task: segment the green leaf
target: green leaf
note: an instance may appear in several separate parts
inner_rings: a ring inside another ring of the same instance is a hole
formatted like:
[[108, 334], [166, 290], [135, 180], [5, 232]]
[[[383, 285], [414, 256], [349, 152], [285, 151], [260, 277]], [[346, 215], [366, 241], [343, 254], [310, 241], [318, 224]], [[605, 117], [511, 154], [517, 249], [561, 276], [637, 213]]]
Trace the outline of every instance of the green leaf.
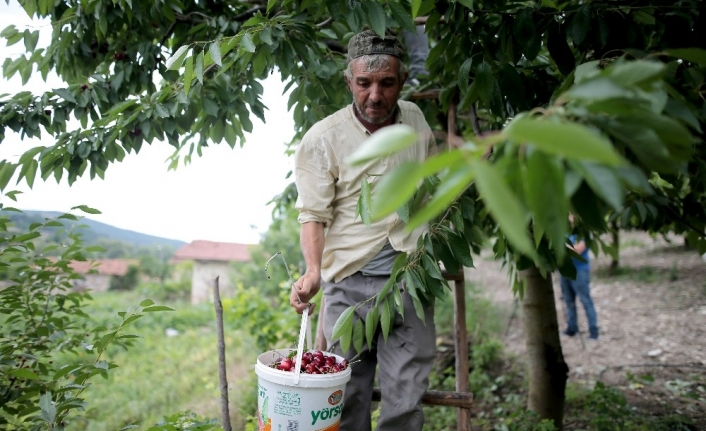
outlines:
[[196, 58], [195, 67], [195, 73], [197, 78], [199, 82], [203, 85], [203, 67], [204, 57], [203, 52], [200, 52]]
[[181, 67], [184, 60], [187, 54], [189, 48], [188, 44], [180, 47], [165, 63], [168, 70], [177, 70]]
[[679, 49], [671, 49], [665, 50], [665, 54], [685, 60], [689, 62], [698, 64], [701, 66], [706, 66], [706, 50], [701, 48], [683, 48]]
[[605, 201], [612, 206], [616, 212], [620, 212], [623, 207], [623, 188], [617, 176], [613, 170], [609, 168], [599, 164], [587, 162], [572, 163], [572, 167], [581, 174], [593, 191]]
[[103, 214], [99, 210], [89, 207], [85, 205], [80, 205], [70, 208], [73, 210], [77, 209], [85, 213], [92, 214]]
[[255, 53], [256, 49], [256, 48], [249, 33], [245, 33], [242, 38], [241, 41], [241, 45], [245, 51], [252, 53]]
[[458, 75], [458, 86], [461, 91], [462, 97], [469, 89], [470, 84], [469, 83], [469, 76], [471, 67], [473, 62], [473, 58], [467, 58], [461, 66]]
[[209, 52], [214, 63], [218, 65], [218, 66], [222, 66], [221, 52], [219, 46], [218, 42], [214, 42], [210, 44], [209, 48]]
[[366, 1], [362, 3], [362, 5], [368, 18], [368, 21], [371, 27], [380, 37], [384, 37], [387, 25], [386, 18], [386, 14], [382, 6], [376, 1]]
[[14, 242], [25, 242], [30, 241], [41, 236], [40, 232], [33, 231], [35, 232], [28, 232], [13, 238]]
[[396, 283], [399, 279], [400, 272], [404, 269], [407, 264], [407, 253], [401, 253], [396, 256], [391, 271], [391, 275], [390, 279], [391, 279], [393, 283]]
[[19, 369], [14, 369], [9, 371], [8, 374], [15, 377], [22, 379], [33, 380], [38, 380], [38, 378], [37, 374], [33, 371], [29, 369], [23, 368], [17, 368]]
[[66, 365], [61, 367], [54, 375], [53, 379], [56, 380], [60, 379], [62, 377], [80, 369], [83, 368], [83, 365], [79, 365], [71, 364], [70, 365]]
[[390, 331], [394, 323], [394, 311], [393, 298], [388, 297], [386, 301], [381, 304], [382, 308], [381, 313], [381, 327], [383, 335], [385, 342], [386, 342]]
[[616, 82], [622, 85], [627, 86], [634, 85], [660, 78], [664, 74], [666, 67], [663, 63], [656, 61], [649, 61], [640, 60], [611, 65], [606, 71], [611, 78]]
[[549, 25], [548, 32], [547, 47], [551, 57], [553, 59], [562, 75], [567, 76], [575, 69], [575, 59], [572, 51], [567, 42], [566, 37], [559, 25], [556, 21], [552, 20]]
[[366, 226], [370, 226], [372, 222], [371, 215], [371, 186], [369, 182], [364, 178], [361, 182], [361, 194], [359, 200], [359, 213], [363, 222]]
[[58, 89], [54, 89], [53, 92], [57, 95], [70, 102], [75, 104], [76, 100], [73, 95], [68, 89], [60, 88]]
[[385, 300], [393, 286], [397, 283], [394, 276], [391, 276], [386, 282], [381, 291], [377, 294], [375, 302], [376, 306], [377, 305], [381, 303]]
[[456, 260], [460, 263], [465, 267], [472, 267], [474, 266], [470, 251], [469, 244], [460, 236], [454, 233], [448, 233], [447, 238], [450, 250]]
[[396, 2], [388, 2], [388, 6], [390, 9], [392, 17], [396, 20], [401, 27], [406, 30], [413, 33], [417, 31], [412, 17], [403, 5]]
[[52, 424], [55, 422], [57, 410], [52, 400], [52, 396], [51, 392], [47, 392], [41, 396], [40, 399], [41, 416], [47, 423]]
[[475, 172], [476, 183], [480, 196], [486, 204], [491, 215], [496, 221], [511, 244], [527, 256], [535, 256], [535, 251], [527, 234], [526, 223], [528, 213], [506, 183], [495, 167], [484, 161], [475, 161], [472, 165]]
[[375, 333], [379, 322], [379, 308], [376, 306], [371, 307], [366, 316], [365, 323], [365, 332], [368, 348], [370, 351], [372, 348], [372, 344], [374, 340]]
[[154, 306], [147, 307], [142, 310], [144, 312], [148, 312], [167, 311], [176, 311], [168, 306], [156, 305]]
[[574, 83], [578, 84], [589, 78], [591, 78], [598, 75], [600, 71], [599, 67], [601, 62], [598, 60], [594, 60], [581, 64], [577, 66], [574, 72]]
[[34, 52], [39, 38], [39, 31], [30, 32], [29, 30], [25, 30], [24, 35], [24, 44], [27, 52]]
[[610, 78], [603, 76], [599, 76], [585, 81], [572, 87], [564, 96], [570, 99], [595, 101], [624, 98], [632, 98], [634, 97], [630, 91], [618, 85]]
[[[348, 337], [350, 340], [350, 334], [352, 330], [353, 321], [355, 308], [354, 306], [350, 306], [340, 315], [335, 324], [333, 330], [332, 335], [332, 339], [335, 340], [343, 337], [345, 333], [349, 333]], [[347, 347], [342, 350], [347, 352]]]
[[482, 101], [486, 104], [490, 102], [495, 84], [495, 79], [490, 64], [484, 62], [479, 65], [476, 71], [475, 78], [472, 85], [474, 90]]
[[376, 186], [375, 198], [373, 202], [371, 214], [373, 220], [379, 220], [392, 213], [398, 208], [408, 202], [417, 190], [419, 182], [422, 178], [421, 171], [419, 163], [413, 162], [405, 162], [383, 177]]
[[268, 0], [267, 5], [266, 11], [268, 14], [277, 2], [277, 0]]
[[411, 6], [412, 18], [416, 18], [418, 15], [420, 8], [422, 4], [422, 0], [411, 0]]
[[438, 263], [428, 254], [425, 252], [422, 256], [422, 264], [427, 273], [433, 278], [440, 281], [445, 280], [442, 274]]
[[457, 167], [446, 176], [442, 180], [430, 201], [415, 214], [410, 220], [405, 229], [410, 231], [432, 219], [434, 217], [439, 214], [451, 204], [468, 186], [474, 177], [474, 172], [469, 166], [464, 164]]
[[365, 333], [363, 322], [358, 318], [353, 325], [352, 338], [354, 348], [357, 352], [361, 352], [363, 350], [364, 338], [364, 331]]
[[398, 286], [396, 284], [394, 288], [392, 291], [393, 300], [398, 313], [404, 318], [404, 301], [403, 301], [401, 292]]
[[0, 164], [0, 190], [5, 190], [10, 180], [14, 174], [18, 166], [17, 164], [9, 163], [2, 161]]
[[565, 252], [565, 236], [568, 229], [568, 208], [564, 193], [565, 186], [563, 166], [557, 158], [549, 156], [539, 151], [534, 151], [526, 158], [526, 168], [524, 174], [525, 193], [527, 197], [527, 203], [534, 216], [535, 224], [535, 230], [545, 232], [558, 259], [562, 259]]
[[360, 165], [366, 162], [379, 158], [384, 157], [404, 149], [412, 145], [416, 140], [416, 132], [409, 126], [400, 124], [385, 127], [374, 133], [362, 144], [358, 150], [345, 161], [352, 165]]
[[654, 25], [655, 24], [655, 20], [654, 16], [647, 12], [643, 10], [637, 10], [634, 14], [633, 16], [636, 22], [638, 23], [650, 25]]
[[519, 144], [529, 142], [537, 148], [548, 153], [555, 154], [574, 159], [595, 161], [614, 166], [621, 164], [622, 160], [607, 139], [585, 126], [574, 123], [561, 123], [524, 116], [516, 119], [507, 126], [504, 131], [508, 138]]
[[16, 35], [18, 32], [17, 28], [13, 25], [11, 24], [3, 29], [0, 33], [0, 37], [7, 38], [9, 38]]
[[426, 323], [424, 308], [419, 297], [412, 296], [412, 300], [415, 311], [418, 318], [424, 323]]
[[190, 90], [192, 81], [194, 77], [194, 65], [193, 56], [190, 56], [186, 61], [185, 65], [184, 78], [184, 94], [188, 96], [189, 90]]
[[571, 36], [575, 46], [580, 45], [585, 39], [591, 28], [591, 8], [590, 4], [585, 4], [577, 9], [571, 21]]

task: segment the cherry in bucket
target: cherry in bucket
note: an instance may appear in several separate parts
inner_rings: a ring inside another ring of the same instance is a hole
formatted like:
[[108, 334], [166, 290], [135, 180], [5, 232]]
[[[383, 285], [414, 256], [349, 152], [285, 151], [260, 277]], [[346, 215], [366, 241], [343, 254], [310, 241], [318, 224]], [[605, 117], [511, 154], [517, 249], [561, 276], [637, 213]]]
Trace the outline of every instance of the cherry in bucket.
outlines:
[[[338, 363], [336, 356], [327, 354], [319, 350], [314, 350], [303, 353], [301, 361], [301, 372], [308, 374], [328, 374], [337, 373], [346, 370], [350, 364], [345, 358]], [[296, 363], [296, 351], [292, 351], [287, 357], [277, 359], [270, 367], [281, 371], [294, 372]]]

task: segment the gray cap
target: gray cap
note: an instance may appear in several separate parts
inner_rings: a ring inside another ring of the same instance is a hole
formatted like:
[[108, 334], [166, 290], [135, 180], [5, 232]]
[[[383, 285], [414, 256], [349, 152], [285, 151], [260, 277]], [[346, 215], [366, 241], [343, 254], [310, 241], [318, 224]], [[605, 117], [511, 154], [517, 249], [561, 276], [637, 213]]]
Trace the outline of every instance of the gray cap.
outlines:
[[387, 54], [402, 59], [405, 52], [403, 45], [396, 37], [390, 34], [386, 34], [384, 38], [379, 36], [377, 33], [371, 30], [366, 30], [353, 36], [348, 43], [348, 59], [349, 61], [364, 55], [381, 54]]

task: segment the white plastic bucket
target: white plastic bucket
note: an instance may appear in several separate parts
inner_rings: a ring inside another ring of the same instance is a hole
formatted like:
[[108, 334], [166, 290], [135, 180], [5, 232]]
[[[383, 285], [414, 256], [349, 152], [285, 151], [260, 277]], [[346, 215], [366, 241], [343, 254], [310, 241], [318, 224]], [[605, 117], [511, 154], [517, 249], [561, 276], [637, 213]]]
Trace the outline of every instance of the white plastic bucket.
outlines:
[[[276, 359], [288, 356], [294, 349], [280, 349], [266, 352], [258, 356], [255, 370], [258, 377], [258, 431], [338, 431], [340, 421], [346, 384], [351, 378], [351, 367], [338, 373], [326, 374], [300, 374], [298, 384], [295, 384], [295, 373], [276, 369], [269, 367]], [[345, 358], [335, 355], [337, 363]]]

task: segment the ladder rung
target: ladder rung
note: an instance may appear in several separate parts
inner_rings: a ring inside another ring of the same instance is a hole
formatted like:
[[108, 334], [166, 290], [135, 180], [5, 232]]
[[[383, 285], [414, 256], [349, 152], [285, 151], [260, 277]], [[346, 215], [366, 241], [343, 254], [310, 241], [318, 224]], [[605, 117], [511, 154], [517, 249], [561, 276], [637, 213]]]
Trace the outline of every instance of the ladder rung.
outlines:
[[[471, 409], [473, 405], [473, 395], [470, 393], [463, 393], [447, 391], [431, 391], [426, 391], [422, 398], [422, 404], [446, 406], [467, 409]], [[379, 388], [374, 388], [372, 398], [373, 401], [381, 401], [381, 392]]]

